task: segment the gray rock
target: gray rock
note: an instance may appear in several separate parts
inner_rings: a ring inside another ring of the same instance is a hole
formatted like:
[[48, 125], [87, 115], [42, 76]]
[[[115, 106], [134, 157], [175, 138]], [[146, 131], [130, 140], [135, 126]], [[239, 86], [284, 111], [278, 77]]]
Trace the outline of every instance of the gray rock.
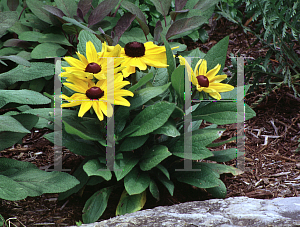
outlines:
[[246, 226], [285, 226], [300, 226], [300, 197], [281, 198], [277, 198], [270, 200], [256, 199], [245, 197], [233, 197], [235, 198], [221, 199], [215, 199], [204, 201], [187, 202], [171, 206], [164, 206], [115, 217], [110, 219], [95, 223], [82, 225], [82, 227], [117, 227], [148, 226], [159, 227], [163, 226], [172, 227], [176, 227], [217, 226], [223, 227]]

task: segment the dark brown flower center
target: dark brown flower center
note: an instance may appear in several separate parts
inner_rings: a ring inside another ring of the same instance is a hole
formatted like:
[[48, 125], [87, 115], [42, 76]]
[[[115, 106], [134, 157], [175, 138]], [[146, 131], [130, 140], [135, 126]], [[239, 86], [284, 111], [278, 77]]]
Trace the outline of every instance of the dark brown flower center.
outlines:
[[137, 42], [130, 42], [126, 44], [124, 48], [125, 52], [126, 55], [130, 57], [140, 57], [145, 55], [145, 47], [143, 43]]
[[202, 87], [209, 87], [209, 81], [207, 77], [203, 75], [200, 75], [196, 77], [198, 81], [198, 84]]
[[85, 71], [85, 72], [94, 73], [92, 74], [99, 73], [101, 70], [101, 66], [96, 63], [89, 63], [86, 68]]
[[103, 92], [99, 87], [91, 87], [90, 89], [86, 91], [86, 96], [90, 99], [97, 99], [101, 98], [104, 94], [104, 90]]

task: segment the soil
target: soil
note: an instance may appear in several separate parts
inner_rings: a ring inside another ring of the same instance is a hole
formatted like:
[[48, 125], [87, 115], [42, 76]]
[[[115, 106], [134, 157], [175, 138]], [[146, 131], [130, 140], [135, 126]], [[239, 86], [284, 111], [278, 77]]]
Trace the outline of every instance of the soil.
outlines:
[[[300, 99], [294, 98], [292, 89], [286, 86], [282, 86], [264, 99], [259, 105], [253, 108], [257, 116], [245, 122], [245, 172], [239, 175], [222, 174], [221, 178], [227, 187], [227, 194], [226, 198], [240, 196], [265, 199], [280, 197], [295, 197], [299, 195], [300, 191], [299, 177], [300, 173], [300, 154], [296, 151], [300, 134]], [[63, 201], [57, 201], [58, 194], [47, 194], [37, 197], [29, 197], [20, 201], [10, 201], [0, 200], [0, 213], [6, 220], [8, 219], [17, 226], [70, 226], [81, 220], [82, 210], [86, 200], [99, 189], [89, 185], [85, 190], [82, 196], [76, 194]], [[206, 44], [195, 43], [191, 41], [185, 41], [189, 49], [199, 48], [206, 53], [213, 45], [226, 36], [230, 36], [227, 65], [231, 65], [229, 57], [231, 53], [235, 54], [239, 53], [255, 58], [263, 56], [266, 52], [259, 43], [252, 47], [249, 46], [256, 39], [250, 34], [246, 34], [239, 28], [226, 20], [222, 19], [216, 22], [215, 28], [211, 30], [210, 37]], [[0, 157], [6, 157], [33, 163], [41, 169], [53, 168], [53, 145], [41, 136], [51, 131], [47, 129], [34, 129], [23, 140], [23, 144], [17, 144], [11, 148], [0, 151]], [[147, 201], [143, 209], [147, 209], [159, 206], [166, 206], [190, 201], [205, 200], [213, 198], [204, 189], [200, 189], [181, 183], [175, 183], [174, 195], [172, 197], [164, 187], [160, 188], [161, 200], [157, 202], [151, 195], [147, 195]], [[122, 191], [115, 190], [110, 197], [107, 208], [100, 220], [108, 219], [115, 216], [115, 210]], [[73, 172], [81, 161], [83, 157], [71, 153], [64, 149], [63, 167]], [[264, 86], [259, 86], [258, 90], [248, 93], [245, 98], [245, 102], [250, 106], [257, 101], [266, 90]], [[219, 140], [226, 140], [237, 135], [236, 125], [224, 125], [225, 131]], [[225, 148], [236, 147], [236, 142], [230, 142]], [[224, 164], [235, 166], [234, 160]], [[300, 92], [300, 86], [296, 85], [296, 89]], [[224, 145], [218, 148], [224, 150]], [[201, 127], [208, 126], [202, 123]], [[275, 139], [271, 136], [280, 136]], [[269, 136], [267, 141], [264, 139]], [[298, 181], [294, 179], [298, 177]]]

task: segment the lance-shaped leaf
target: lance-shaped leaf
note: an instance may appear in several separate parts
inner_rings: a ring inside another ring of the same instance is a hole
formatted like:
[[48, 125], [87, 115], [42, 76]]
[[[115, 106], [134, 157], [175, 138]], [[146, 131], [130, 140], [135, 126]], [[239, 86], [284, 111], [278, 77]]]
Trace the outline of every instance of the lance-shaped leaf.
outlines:
[[82, 212], [83, 212], [82, 219], [83, 217], [83, 222], [87, 224], [88, 223], [92, 223], [97, 221], [101, 216], [105, 210], [106, 209], [108, 200], [113, 188], [114, 187], [107, 187], [109, 188], [104, 188], [98, 191], [91, 196], [86, 202]]
[[51, 14], [43, 8], [45, 5], [42, 1], [30, 0], [26, 0], [26, 3], [29, 8], [34, 14], [35, 15], [41, 20], [46, 22], [50, 24], [52, 24], [52, 22], [53, 18], [51, 18]]
[[183, 9], [183, 8], [186, 4], [188, 0], [175, 0], [175, 10], [178, 11]]
[[99, 22], [105, 18], [115, 7], [118, 4], [119, 0], [105, 0], [99, 4], [91, 13], [88, 19], [88, 25], [91, 26]]
[[78, 7], [81, 11], [83, 16], [85, 16], [88, 12], [91, 7], [92, 3], [92, 0], [80, 0], [78, 4]]
[[150, 170], [155, 167], [161, 162], [169, 156], [173, 155], [169, 152], [167, 147], [162, 145], [157, 145], [159, 146], [155, 146], [151, 149], [147, 150], [147, 152], [143, 155], [139, 164], [140, 164], [140, 166], [141, 170], [146, 171]]
[[166, 39], [169, 39], [174, 36], [197, 28], [203, 24], [206, 23], [208, 18], [207, 17], [199, 16], [194, 16], [190, 18], [183, 18], [176, 21], [172, 24], [168, 30], [166, 35]]
[[158, 21], [156, 24], [154, 31], [154, 41], [157, 41], [158, 43], [160, 36], [160, 35], [163, 30], [161, 21]]
[[167, 16], [169, 9], [171, 5], [172, 0], [152, 0], [152, 2], [155, 6], [157, 11], [163, 15], [165, 17]]
[[119, 41], [119, 40], [122, 35], [128, 28], [131, 24], [133, 20], [134, 20], [136, 16], [129, 12], [127, 13], [125, 13], [118, 21], [115, 27], [114, 26], [114, 31], [115, 37], [112, 39], [114, 40], [113, 45], [116, 45]]
[[146, 108], [137, 115], [129, 126], [129, 127], [132, 126], [136, 125], [141, 127], [136, 131], [130, 135], [130, 137], [137, 136], [145, 135], [151, 132], [152, 132], [160, 127], [165, 124], [169, 117], [172, 113], [175, 108], [175, 104], [173, 103], [163, 102], [159, 102]]
[[31, 66], [30, 62], [19, 56], [13, 55], [9, 55], [11, 56], [0, 56], [0, 59], [7, 59], [12, 61], [18, 64], [30, 67]]
[[73, 24], [87, 31], [93, 33], [91, 34], [96, 34], [94, 31], [84, 25], [72, 18], [66, 17], [64, 16], [63, 18], [64, 20]]
[[8, 39], [10, 40], [6, 40], [3, 45], [4, 46], [12, 46], [24, 48], [30, 47], [32, 45], [29, 42], [18, 39]]
[[77, 5], [75, 1], [73, 0], [55, 0], [55, 2], [58, 8], [63, 11], [63, 13], [67, 16], [72, 18], [75, 14], [76, 16]]
[[142, 11], [134, 4], [128, 1], [124, 0], [121, 4], [122, 7], [132, 13], [136, 15], [136, 18], [142, 29], [145, 35], [145, 36], [149, 34], [149, 27], [148, 27], [146, 18]]
[[47, 104], [51, 102], [51, 100], [39, 93], [34, 91], [28, 90], [0, 90], [0, 108], [1, 108], [8, 103], [30, 104], [33, 105], [43, 104]]
[[174, 21], [175, 21], [178, 14], [183, 13], [189, 12], [189, 9], [183, 9], [185, 10], [174, 11], [170, 12], [171, 19]]
[[63, 11], [55, 7], [49, 5], [45, 5], [44, 7], [43, 5], [43, 9], [44, 9], [50, 13], [62, 19], [63, 16], [67, 16], [63, 13]]
[[202, 119], [212, 123], [220, 125], [238, 123], [236, 119], [243, 119], [247, 120], [255, 116], [256, 114], [246, 103], [245, 106], [245, 112], [237, 112], [237, 104], [234, 102], [227, 101], [229, 102], [218, 102], [210, 103], [205, 106], [198, 108], [193, 112], [192, 111], [193, 120], [198, 120]]
[[221, 0], [211, 0], [207, 1], [198, 1], [194, 7], [194, 9], [198, 9], [202, 11], [202, 12], [205, 11], [219, 2]]

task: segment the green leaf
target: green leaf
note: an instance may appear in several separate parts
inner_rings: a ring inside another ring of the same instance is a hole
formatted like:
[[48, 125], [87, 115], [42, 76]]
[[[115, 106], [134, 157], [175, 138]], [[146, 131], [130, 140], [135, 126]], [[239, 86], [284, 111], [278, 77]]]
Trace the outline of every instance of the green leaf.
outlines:
[[86, 172], [88, 176], [100, 176], [104, 178], [104, 179], [108, 181], [111, 179], [112, 175], [110, 170], [108, 170], [106, 165], [102, 163], [97, 159], [93, 159], [84, 164], [83, 168], [85, 172]]
[[202, 119], [212, 123], [220, 125], [237, 123], [237, 119], [242, 119], [247, 120], [257, 115], [256, 114], [246, 103], [245, 106], [245, 114], [244, 112], [240, 113], [237, 113], [237, 104], [234, 102], [227, 101], [229, 102], [216, 102], [210, 103], [205, 106], [201, 108], [197, 108], [193, 113], [192, 111], [193, 120], [197, 120]]
[[214, 161], [219, 162], [226, 162], [236, 158], [242, 155], [244, 155], [244, 152], [242, 152], [236, 151], [236, 148], [231, 148], [229, 149], [217, 151], [213, 151], [211, 152], [215, 155], [206, 159]]
[[170, 180], [164, 175], [159, 174], [158, 176], [158, 180], [166, 187], [169, 192], [171, 196], [173, 196], [174, 190], [174, 185], [172, 181]]
[[139, 7], [138, 7], [134, 4], [126, 0], [121, 2], [121, 6], [125, 9], [132, 13], [132, 14], [136, 15], [136, 18], [142, 29], [145, 35], [148, 35], [149, 33], [149, 27], [148, 27], [146, 18], [142, 11], [141, 11]]
[[49, 76], [53, 76], [54, 74], [54, 64], [41, 62], [31, 62], [31, 67], [27, 67], [25, 66], [19, 65], [15, 68], [7, 72], [0, 74], [0, 82], [1, 82], [6, 85], [4, 87], [0, 85], [0, 89], [4, 89], [15, 83], [19, 81], [28, 81], [39, 78]]
[[63, 121], [65, 128], [66, 132], [70, 133], [71, 134], [76, 135], [82, 138], [82, 139], [87, 140], [98, 141], [103, 139], [103, 131], [101, 130], [101, 126], [97, 118], [91, 119], [87, 118], [73, 117], [63, 116]]
[[143, 192], [139, 194], [134, 195], [130, 195], [124, 190], [122, 194], [116, 210], [116, 215], [123, 215], [127, 213], [132, 213], [142, 209], [146, 202], [146, 191]]
[[219, 174], [216, 173], [206, 166], [193, 166], [193, 169], [202, 169], [199, 171], [200, 170], [190, 171], [176, 171], [174, 174], [174, 178], [175, 176], [177, 180], [181, 182], [186, 183], [199, 188], [210, 188], [219, 186], [222, 182], [219, 178]]
[[7, 11], [5, 12], [0, 12], [0, 39], [6, 32], [6, 31], [16, 23], [18, 19], [18, 13], [15, 11]]
[[155, 199], [159, 201], [159, 190], [154, 180], [151, 179], [149, 187], [149, 190]]
[[20, 141], [25, 135], [29, 133], [31, 129], [35, 126], [38, 120], [39, 119], [35, 116], [30, 114], [17, 114], [19, 115], [9, 116], [0, 116], [0, 150], [2, 150], [11, 146]]
[[133, 98], [128, 98], [128, 102], [129, 100], [131, 105], [130, 104], [129, 110], [131, 110], [143, 105], [144, 104], [153, 98], [161, 94], [165, 91], [167, 90], [171, 83], [169, 83], [162, 86], [155, 87], [151, 87], [145, 88], [135, 92]]
[[125, 177], [124, 180], [124, 184], [125, 188], [129, 195], [139, 194], [146, 190], [150, 183], [150, 178], [148, 173], [140, 170], [138, 167], [134, 167]]
[[149, 106], [143, 110], [135, 117], [130, 125], [131, 126], [136, 125], [140, 126], [140, 128], [132, 134], [131, 133], [130, 137], [145, 135], [159, 128], [163, 125], [164, 125], [175, 108], [175, 104], [173, 103], [164, 102], [160, 102], [153, 105]]
[[196, 3], [196, 5], [192, 8], [197, 9], [201, 11], [205, 11], [214, 6], [219, 2], [221, 1], [219, 0], [211, 0], [207, 1], [198, 1], [198, 3]]
[[26, 3], [29, 8], [33, 13], [36, 16], [41, 20], [48, 23], [48, 24], [52, 24], [52, 18], [50, 13], [43, 9], [43, 7], [45, 4], [43, 2], [34, 0], [26, 0]]
[[158, 145], [146, 151], [144, 155], [143, 155], [139, 164], [142, 171], [146, 171], [150, 170], [155, 167], [165, 159], [170, 156], [173, 155], [167, 150], [169, 149], [165, 146], [161, 145]]
[[229, 42], [229, 36], [227, 36], [224, 38], [215, 45], [209, 50], [204, 58], [207, 62], [207, 69], [209, 70], [214, 68], [217, 64], [221, 64], [221, 66], [220, 70], [217, 75], [219, 74], [223, 74], [222, 72], [225, 65], [225, 62], [227, 54], [227, 50]]
[[166, 37], [167, 40], [171, 38], [173, 39], [183, 37], [180, 35], [184, 32], [186, 32], [195, 29], [196, 29], [202, 25], [203, 24], [207, 22], [208, 18], [205, 16], [192, 16], [194, 17], [187, 18], [183, 18], [175, 21], [170, 27], [167, 32]]
[[31, 57], [34, 59], [55, 58], [53, 57], [62, 57], [66, 54], [67, 50], [62, 47], [58, 44], [54, 43], [43, 43], [38, 45], [32, 50], [31, 55]]
[[120, 0], [104, 0], [92, 11], [88, 19], [88, 23], [89, 27], [99, 22], [105, 18], [117, 5], [119, 1]]
[[213, 197], [221, 199], [225, 199], [227, 192], [226, 185], [221, 181], [219, 186], [211, 188], [207, 188], [206, 191], [210, 193]]
[[143, 135], [145, 136], [132, 137], [126, 138], [122, 143], [120, 147], [119, 151], [131, 151], [137, 149], [143, 145], [147, 140], [149, 137], [149, 135]]
[[0, 90], [0, 108], [1, 108], [8, 103], [30, 104], [33, 105], [47, 104], [51, 102], [51, 100], [37, 92], [28, 90]]
[[79, 42], [78, 46], [77, 46], [79, 53], [83, 54], [84, 56], [86, 53], [86, 43], [89, 41], [91, 41], [94, 45], [97, 52], [101, 52], [102, 48], [102, 42], [93, 34], [85, 30], [82, 30], [79, 34], [78, 38]]
[[210, 169], [211, 172], [215, 172], [217, 174], [230, 173], [234, 175], [238, 175], [243, 173], [244, 172], [234, 167], [226, 165], [214, 163], [206, 163], [202, 162], [200, 163], [195, 163], [195, 167], [201, 168], [202, 169], [204, 167]]
[[15, 22], [13, 26], [8, 29], [9, 32], [18, 34], [19, 38], [20, 36], [23, 32], [30, 31], [30, 28], [24, 25], [19, 21]]
[[73, 187], [79, 183], [76, 178], [66, 173], [61, 172], [57, 171], [50, 172], [46, 172], [39, 169], [33, 164], [30, 163], [26, 163], [12, 159], [2, 158], [0, 160], [0, 178], [2, 178], [0, 181], [0, 188], [2, 189], [0, 192], [0, 198], [7, 200], [21, 200], [29, 196], [33, 197], [35, 196], [39, 196], [44, 193], [58, 193], [63, 192]]
[[[219, 132], [223, 130], [224, 132], [224, 129], [201, 129], [193, 131], [192, 140], [192, 144], [187, 147], [187, 149], [192, 149], [192, 160], [198, 160], [207, 158], [211, 156], [213, 156], [212, 152], [208, 150], [205, 146], [209, 144], [216, 139], [220, 137], [220, 136]], [[175, 155], [182, 158], [185, 158], [184, 145], [184, 137], [181, 137], [175, 144], [171, 149], [171, 152]]]
[[166, 52], [168, 68], [167, 68], [169, 76], [170, 74], [171, 76], [174, 71], [176, 66], [175, 63], [175, 59], [174, 59], [172, 50], [169, 44], [163, 35], [161, 35], [162, 39], [163, 39], [166, 50]]
[[55, 0], [55, 2], [58, 8], [63, 11], [63, 13], [67, 16], [72, 18], [75, 15], [77, 15], [77, 5], [75, 1], [73, 0]]
[[165, 18], [167, 14], [168, 14], [170, 6], [171, 6], [171, 2], [173, 1], [170, 0], [152, 0], [151, 2], [153, 3], [156, 8], [156, 10], [160, 13], [161, 13]]
[[11, 116], [2, 116], [4, 115], [0, 116], [0, 132], [6, 131], [11, 132], [28, 133], [30, 133], [30, 131], [25, 128], [21, 123]]
[[233, 100], [237, 100], [237, 98], [237, 97], [241, 97], [238, 100], [239, 101], [240, 101], [244, 100], [244, 96], [245, 96], [247, 92], [250, 87], [250, 85], [245, 85], [242, 87], [243, 86], [237, 87], [236, 87], [232, 90], [228, 92], [224, 92], [220, 93], [220, 94], [222, 98], [222, 100], [228, 100], [232, 99]]
[[19, 39], [26, 41], [28, 41], [37, 42], [40, 37], [45, 36], [42, 33], [34, 31], [26, 31], [19, 35]]
[[128, 90], [133, 92], [138, 88], [142, 86], [152, 79], [153, 77], [153, 73], [148, 73], [148, 74], [142, 77], [135, 85], [131, 86]]
[[229, 142], [239, 140], [237, 139], [245, 138], [243, 136], [239, 136], [237, 137], [233, 137], [227, 140], [221, 142], [213, 143], [210, 144], [206, 146], [208, 147], [217, 147]]
[[71, 195], [78, 192], [88, 181], [89, 178], [86, 173], [83, 169], [83, 165], [88, 161], [87, 157], [86, 159], [82, 161], [82, 163], [78, 166], [73, 175], [80, 183], [78, 184], [74, 187], [64, 192], [59, 194], [58, 200], [63, 200], [70, 196]]
[[174, 70], [171, 76], [171, 82], [174, 89], [181, 99], [182, 100], [184, 100], [185, 82], [185, 67], [184, 65], [180, 65]]
[[78, 27], [83, 29], [93, 34], [97, 34], [95, 32], [86, 26], [75, 20], [75, 19], [64, 16], [63, 15], [63, 20], [64, 20], [73, 24], [74, 25], [78, 26]]
[[[114, 171], [116, 176], [117, 181], [118, 181], [125, 177], [133, 168], [139, 161], [139, 160], [135, 155], [127, 153], [124, 153], [123, 155], [123, 159], [117, 159], [115, 162], [115, 167], [116, 171]], [[118, 169], [122, 169], [124, 171], [117, 171]]]
[[159, 164], [155, 167], [158, 168], [170, 181], [170, 175], [167, 169], [166, 170], [166, 166], [165, 168], [162, 164]]
[[134, 27], [128, 31], [128, 30], [122, 35], [119, 41], [119, 43], [123, 43], [124, 44], [123, 46], [128, 43], [134, 41], [144, 43], [148, 41], [146, 39], [144, 33], [142, 29], [137, 27]]
[[39, 36], [38, 41], [38, 42], [43, 43], [54, 43], [70, 46], [72, 46], [72, 44], [70, 44], [70, 43], [63, 34], [59, 34], [49, 33], [47, 34], [45, 34], [41, 36]]
[[86, 224], [95, 222], [99, 219], [106, 209], [108, 200], [113, 188], [111, 187], [107, 187], [109, 188], [104, 188], [98, 191], [91, 196], [86, 202], [84, 207], [82, 211], [83, 213], [82, 218], [84, 223]]
[[161, 134], [166, 135], [171, 137], [175, 137], [180, 136], [180, 132], [177, 130], [176, 125], [173, 119], [169, 119], [164, 125], [152, 132], [154, 134]]
[[20, 65], [23, 65], [29, 67], [31, 66], [30, 62], [19, 56], [13, 55], [9, 55], [11, 56], [0, 56], [0, 59], [7, 59], [12, 61]]

